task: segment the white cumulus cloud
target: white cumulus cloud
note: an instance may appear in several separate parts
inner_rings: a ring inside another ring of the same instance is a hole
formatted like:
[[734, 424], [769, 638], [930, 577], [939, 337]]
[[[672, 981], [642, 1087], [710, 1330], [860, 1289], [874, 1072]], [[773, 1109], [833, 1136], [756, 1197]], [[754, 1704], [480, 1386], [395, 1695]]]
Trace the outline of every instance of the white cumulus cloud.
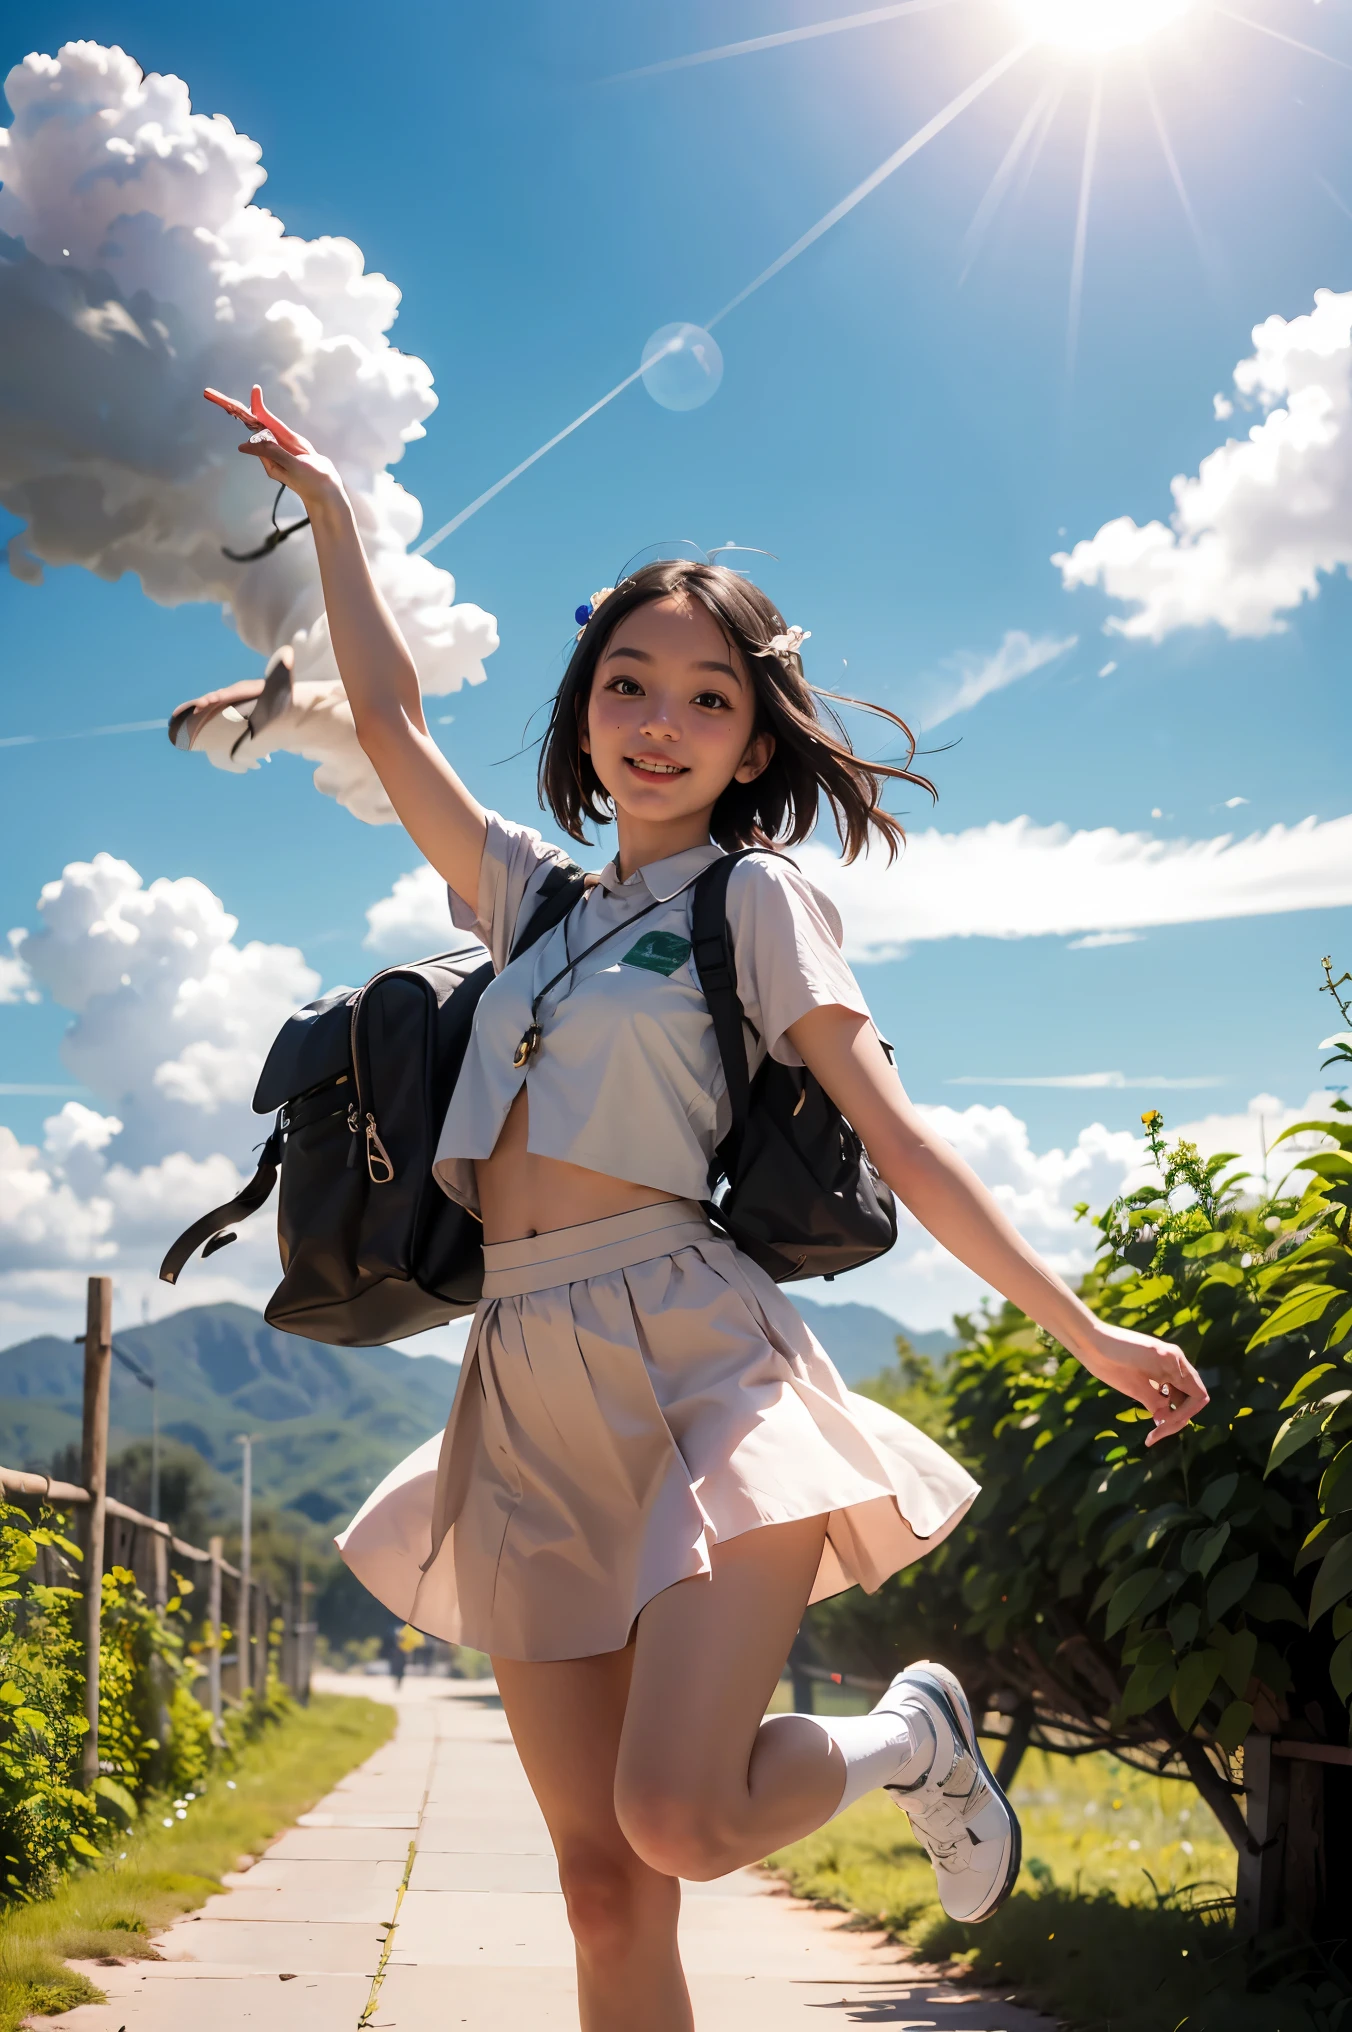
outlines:
[[35, 982], [75, 1016], [61, 1046], [70, 1073], [126, 1120], [119, 1149], [141, 1161], [180, 1147], [201, 1158], [222, 1147], [246, 1149], [259, 1138], [249, 1103], [266, 1048], [286, 1015], [316, 992], [320, 980], [296, 948], [235, 940], [237, 921], [206, 886], [193, 878], [157, 879], [148, 886], [129, 864], [102, 852], [90, 863], [72, 863], [39, 897], [40, 928], [23, 936], [17, 947]]
[[183, 80], [143, 72], [122, 49], [72, 41], [53, 56], [32, 54], [10, 72], [5, 87], [14, 118], [0, 140], [0, 499], [26, 526], [10, 543], [11, 571], [35, 584], [45, 564], [77, 563], [109, 580], [131, 571], [156, 602], [217, 601], [260, 659], [285, 646], [294, 654], [293, 703], [233, 757], [242, 719], [214, 721], [199, 743], [217, 766], [243, 770], [281, 748], [319, 762], [316, 783], [365, 820], [387, 823], [394, 815], [354, 737], [329, 642], [312, 542], [304, 531], [254, 563], [231, 563], [221, 547], [249, 552], [268, 535], [274, 488], [235, 451], [239, 428], [201, 399], [208, 383], [246, 397], [253, 380], [343, 471], [376, 580], [409, 641], [425, 692], [444, 694], [483, 677], [482, 659], [498, 646], [495, 620], [473, 604], [456, 604], [452, 576], [408, 551], [421, 530], [422, 507], [389, 473], [436, 405], [429, 368], [389, 343], [400, 292], [346, 238], [301, 239], [252, 199], [265, 178], [258, 146], [221, 115], [195, 113]]
[[[1289, 320], [1272, 316], [1253, 330], [1254, 354], [1238, 364], [1233, 378], [1242, 403], [1265, 413], [1243, 438], [1231, 438], [1201, 461], [1197, 476], [1173, 478], [1173, 516], [1141, 525], [1122, 515], [1053, 559], [1067, 588], [1097, 586], [1131, 610], [1107, 622], [1112, 633], [1158, 641], [1180, 628], [1219, 624], [1233, 637], [1259, 637], [1283, 630], [1285, 614], [1318, 595], [1320, 578], [1352, 565], [1352, 292], [1316, 291], [1314, 311]], [[1234, 405], [1217, 397], [1216, 418], [1227, 420]]]

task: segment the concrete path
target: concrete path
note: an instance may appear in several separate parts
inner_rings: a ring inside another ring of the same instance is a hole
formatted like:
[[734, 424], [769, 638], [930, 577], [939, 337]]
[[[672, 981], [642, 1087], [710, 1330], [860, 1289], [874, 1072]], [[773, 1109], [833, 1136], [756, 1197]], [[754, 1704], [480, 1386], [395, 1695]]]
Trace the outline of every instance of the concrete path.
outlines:
[[[156, 1940], [162, 1961], [84, 1966], [109, 2000], [35, 2023], [72, 2032], [374, 2032], [533, 2032], [578, 2027], [572, 1947], [546, 1830], [517, 1760], [497, 1697], [485, 1683], [409, 1678], [401, 1691], [397, 1734], [222, 1892]], [[882, 1935], [850, 1930], [840, 1914], [815, 1911], [752, 1870], [707, 1885], [688, 1885], [680, 1931], [700, 2032], [821, 2032], [863, 2024], [939, 2032], [1052, 2032], [1047, 2022], [1000, 2001], [934, 1980], [904, 1961]], [[318, 1686], [393, 1698], [390, 1681], [320, 1678]]]

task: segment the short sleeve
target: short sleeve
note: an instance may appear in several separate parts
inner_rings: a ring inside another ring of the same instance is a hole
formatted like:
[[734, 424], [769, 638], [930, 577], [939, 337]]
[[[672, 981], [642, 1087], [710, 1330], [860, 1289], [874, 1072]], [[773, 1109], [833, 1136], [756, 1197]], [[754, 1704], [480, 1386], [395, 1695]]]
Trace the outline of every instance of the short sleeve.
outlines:
[[501, 972], [508, 960], [518, 930], [551, 868], [570, 863], [565, 850], [546, 844], [538, 832], [489, 812], [481, 866], [478, 898], [474, 905], [448, 888], [451, 917], [457, 929], [476, 932], [488, 948], [496, 971]]
[[737, 989], [746, 1017], [755, 1026], [768, 1053], [785, 1065], [798, 1066], [803, 1062], [784, 1034], [792, 1024], [818, 1006], [839, 1006], [868, 1018], [871, 1012], [842, 952], [842, 924], [834, 903], [783, 858], [757, 854], [741, 861], [732, 872], [728, 886], [727, 914], [737, 974]]

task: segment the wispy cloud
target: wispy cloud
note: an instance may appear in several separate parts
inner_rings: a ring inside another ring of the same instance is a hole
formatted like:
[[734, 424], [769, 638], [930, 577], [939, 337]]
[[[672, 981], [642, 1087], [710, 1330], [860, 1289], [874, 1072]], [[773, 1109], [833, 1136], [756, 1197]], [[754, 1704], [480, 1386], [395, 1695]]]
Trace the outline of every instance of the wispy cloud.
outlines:
[[1067, 950], [1090, 950], [1141, 942], [1142, 934], [1129, 931], [1101, 931], [1070, 941]]
[[1050, 1088], [1080, 1090], [1186, 1090], [1217, 1087], [1230, 1083], [1223, 1075], [1174, 1076], [1128, 1076], [1119, 1071], [1033, 1076], [1008, 1076], [960, 1075], [949, 1078], [943, 1083], [951, 1085], [1010, 1088]]
[[1236, 839], [1231, 833], [1199, 841], [1105, 828], [1073, 832], [1065, 825], [1039, 826], [1026, 817], [946, 835], [934, 829], [912, 834], [902, 857], [890, 869], [874, 856], [844, 867], [829, 846], [814, 841], [794, 853], [805, 873], [835, 898], [844, 916], [847, 952], [853, 960], [883, 960], [920, 941], [971, 936], [1002, 938], [1130, 932], [1146, 928], [1352, 905], [1352, 814], [1323, 822], [1313, 817]]
[[1079, 638], [1031, 637], [1023, 631], [1008, 631], [996, 651], [984, 657], [964, 652], [946, 661], [933, 681], [934, 698], [922, 710], [919, 722], [925, 731], [974, 706], [984, 698], [1059, 659], [1076, 646]]
[[158, 719], [42, 734], [24, 734], [0, 736], [0, 748], [12, 748], [56, 741], [63, 741], [151, 731], [164, 731], [168, 722], [162, 717]]

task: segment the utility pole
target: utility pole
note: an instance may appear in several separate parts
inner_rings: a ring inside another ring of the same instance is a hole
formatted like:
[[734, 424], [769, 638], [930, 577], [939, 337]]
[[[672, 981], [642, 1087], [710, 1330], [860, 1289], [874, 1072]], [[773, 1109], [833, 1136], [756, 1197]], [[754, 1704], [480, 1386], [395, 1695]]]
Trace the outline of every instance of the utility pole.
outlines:
[[82, 1438], [82, 1481], [89, 1495], [84, 1552], [85, 1713], [88, 1727], [82, 1748], [82, 1777], [86, 1789], [91, 1787], [99, 1772], [99, 1697], [102, 1581], [104, 1556], [109, 1395], [112, 1349], [112, 1279], [106, 1276], [88, 1278], [85, 1347]]
[[243, 1448], [241, 1522], [241, 1547], [237, 1649], [240, 1662], [239, 1683], [241, 1698], [253, 1685], [252, 1656], [251, 1548], [252, 1518], [252, 1446], [259, 1434], [236, 1435], [236, 1440]]

